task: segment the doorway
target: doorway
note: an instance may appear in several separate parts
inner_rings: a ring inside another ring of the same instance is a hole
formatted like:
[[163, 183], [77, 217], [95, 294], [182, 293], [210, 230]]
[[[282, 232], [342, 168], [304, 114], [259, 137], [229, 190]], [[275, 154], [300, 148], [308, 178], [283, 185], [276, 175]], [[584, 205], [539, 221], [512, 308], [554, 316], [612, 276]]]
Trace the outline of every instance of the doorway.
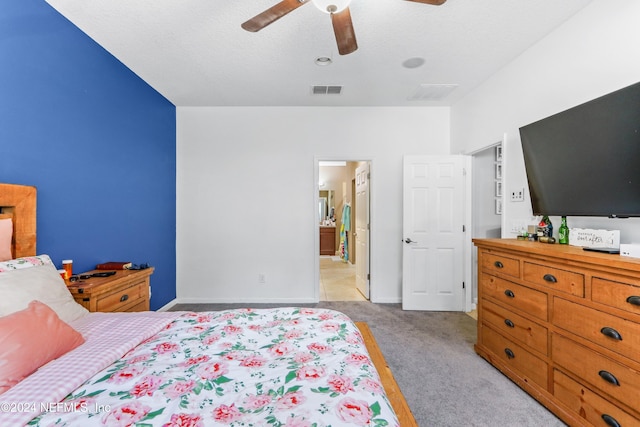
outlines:
[[[472, 233], [472, 238], [502, 238], [502, 211], [504, 204], [503, 150], [504, 150], [502, 141], [472, 153], [473, 175], [472, 183], [473, 203], [472, 208], [473, 212]], [[478, 295], [477, 252], [474, 247], [471, 254], [472, 272], [472, 295], [473, 309], [477, 306]]]
[[[321, 217], [322, 208], [318, 209], [318, 249], [319, 256], [317, 276], [320, 301], [367, 301], [369, 297], [369, 248], [368, 244], [369, 226], [369, 197], [358, 196], [356, 185], [361, 192], [363, 183], [362, 168], [370, 169], [370, 161], [351, 160], [331, 161], [317, 160], [317, 202], [322, 205], [323, 197], [330, 201], [326, 207], [327, 216]], [[370, 172], [366, 173], [367, 184], [370, 184]], [[366, 288], [362, 283], [363, 273], [366, 281]], [[361, 290], [357, 290], [359, 280]], [[360, 171], [360, 176], [355, 175]]]

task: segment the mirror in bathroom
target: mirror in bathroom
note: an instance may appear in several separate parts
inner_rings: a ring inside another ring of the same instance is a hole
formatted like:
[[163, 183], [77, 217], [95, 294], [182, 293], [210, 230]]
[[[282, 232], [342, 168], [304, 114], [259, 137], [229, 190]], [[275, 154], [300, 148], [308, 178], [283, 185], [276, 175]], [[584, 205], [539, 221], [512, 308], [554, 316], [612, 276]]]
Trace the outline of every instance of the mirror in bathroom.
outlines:
[[335, 218], [335, 213], [334, 190], [319, 190], [319, 213], [320, 223], [322, 223], [327, 217], [331, 217]]

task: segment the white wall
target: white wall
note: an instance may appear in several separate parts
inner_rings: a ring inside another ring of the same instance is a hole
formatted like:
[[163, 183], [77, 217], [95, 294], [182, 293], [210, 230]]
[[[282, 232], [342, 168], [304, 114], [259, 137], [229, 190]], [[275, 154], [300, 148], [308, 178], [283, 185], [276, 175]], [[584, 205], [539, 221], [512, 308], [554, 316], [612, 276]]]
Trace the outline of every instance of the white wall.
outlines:
[[[504, 192], [524, 187], [528, 195], [526, 176], [518, 131], [519, 127], [640, 81], [640, 24], [640, 0], [595, 0], [590, 5], [493, 76], [480, 87], [452, 107], [452, 153], [469, 153], [499, 141], [506, 134], [505, 148]], [[571, 227], [621, 229], [621, 242], [640, 242], [640, 219], [617, 219], [573, 217], [568, 219]], [[526, 203], [506, 202], [503, 210], [507, 229], [514, 222], [531, 218], [531, 205], [528, 197]], [[556, 231], [559, 224], [559, 218], [552, 218]]]
[[[449, 154], [450, 108], [439, 107], [343, 108], [304, 107], [260, 108], [177, 107], [177, 297], [182, 302], [310, 302], [318, 299], [316, 234], [317, 160], [371, 160], [371, 296], [373, 302], [399, 302], [401, 297], [402, 181], [402, 160], [404, 154]], [[267, 284], [258, 284], [258, 274], [265, 274]]]

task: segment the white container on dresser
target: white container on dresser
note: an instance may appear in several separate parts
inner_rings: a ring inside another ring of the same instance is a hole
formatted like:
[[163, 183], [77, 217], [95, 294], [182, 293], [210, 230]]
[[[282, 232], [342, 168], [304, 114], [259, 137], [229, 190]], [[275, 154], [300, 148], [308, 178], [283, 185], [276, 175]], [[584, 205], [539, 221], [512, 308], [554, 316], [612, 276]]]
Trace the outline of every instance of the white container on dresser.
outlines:
[[640, 426], [640, 259], [584, 251], [579, 247], [506, 239], [473, 239], [478, 251], [478, 335], [475, 351], [571, 426]]

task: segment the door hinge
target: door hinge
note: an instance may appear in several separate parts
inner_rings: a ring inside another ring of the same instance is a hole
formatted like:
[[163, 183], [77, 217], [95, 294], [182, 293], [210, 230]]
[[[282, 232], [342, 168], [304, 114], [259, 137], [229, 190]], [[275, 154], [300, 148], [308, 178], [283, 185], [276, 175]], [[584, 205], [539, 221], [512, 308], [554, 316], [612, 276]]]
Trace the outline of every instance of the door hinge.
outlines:
[[368, 172], [366, 177], [367, 177], [368, 180], [370, 180], [370, 172]]
[[370, 225], [371, 224], [367, 223], [367, 230], [370, 230]]
[[367, 278], [368, 282], [370, 279], [370, 275], [371, 274], [367, 273]]
[[462, 284], [462, 288], [465, 289], [465, 283], [463, 280]]
[[462, 230], [462, 232], [466, 232], [466, 227], [463, 223]]

